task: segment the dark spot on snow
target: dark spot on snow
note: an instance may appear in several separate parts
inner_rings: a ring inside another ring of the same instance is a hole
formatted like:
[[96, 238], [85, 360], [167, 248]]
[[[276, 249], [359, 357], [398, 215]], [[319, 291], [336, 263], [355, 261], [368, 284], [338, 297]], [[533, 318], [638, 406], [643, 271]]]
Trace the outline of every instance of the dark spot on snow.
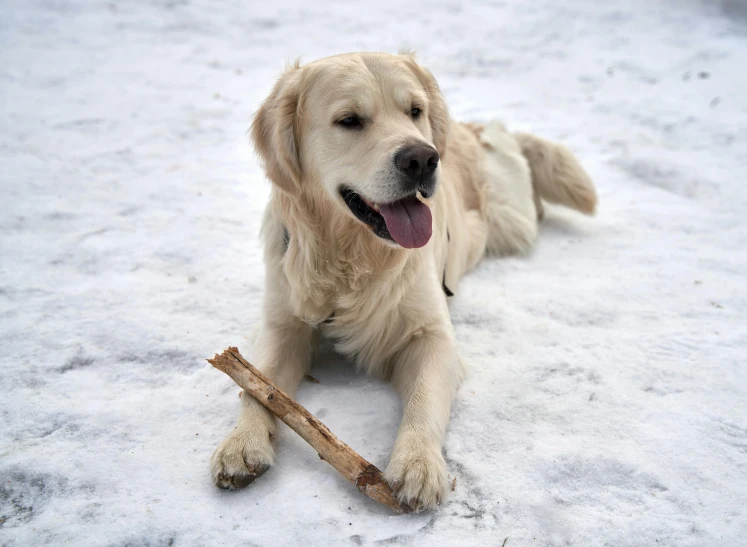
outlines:
[[83, 510], [79, 512], [79, 517], [83, 522], [90, 523], [94, 523], [98, 521], [100, 514], [101, 503], [95, 502], [86, 506]]
[[72, 487], [66, 478], [49, 474], [32, 471], [18, 467], [3, 470], [0, 485], [0, 514], [3, 518], [2, 527], [11, 528], [22, 525], [30, 521], [38, 511], [42, 507], [54, 496], [65, 495], [70, 495], [71, 490], [80, 490], [93, 491], [93, 485], [81, 485]]
[[692, 524], [689, 529], [689, 533], [692, 535], [701, 535], [704, 533], [696, 524]]
[[30, 439], [42, 439], [54, 434], [58, 434], [62, 436], [69, 437], [80, 431], [80, 426], [72, 421], [70, 417], [60, 413], [55, 413], [42, 416], [37, 416], [32, 420], [19, 423], [13, 422], [6, 429], [11, 438], [16, 441], [26, 441]]
[[120, 362], [142, 364], [151, 366], [166, 367], [177, 370], [184, 371], [191, 371], [204, 365], [201, 358], [192, 354], [176, 348], [170, 348], [162, 350], [147, 351], [141, 354], [128, 352], [120, 356]]
[[583, 381], [584, 377], [589, 378], [584, 368], [576, 366], [571, 366], [567, 363], [560, 363], [540, 371], [538, 378], [538, 382], [544, 382], [555, 378], [556, 377], [563, 377], [574, 378], [579, 381]]
[[502, 330], [501, 321], [501, 316], [498, 314], [489, 312], [484, 310], [482, 313], [472, 310], [461, 313], [453, 313], [452, 318], [452, 323], [455, 325], [462, 325], [475, 326], [492, 331], [497, 330]]
[[37, 438], [44, 438], [49, 436], [61, 429], [64, 424], [56, 419], [54, 419], [52, 424], [47, 425], [43, 430], [36, 435]]
[[256, 27], [261, 29], [270, 30], [280, 27], [280, 23], [277, 19], [263, 18], [257, 18], [252, 21], [252, 24]]
[[437, 518], [434, 514], [424, 526], [415, 532], [410, 534], [400, 534], [384, 539], [373, 542], [380, 545], [401, 545], [410, 544], [417, 535], [421, 535], [425, 532], [429, 531], [435, 524]]
[[131, 216], [140, 210], [140, 207], [132, 206], [124, 208], [118, 212], [118, 216], [125, 217]]
[[641, 182], [679, 196], [687, 198], [707, 197], [716, 193], [716, 186], [711, 182], [690, 176], [673, 167], [647, 159], [627, 159], [616, 162], [619, 167]]
[[482, 519], [485, 513], [483, 509], [478, 508], [471, 505], [466, 501], [461, 501], [460, 503], [466, 510], [466, 512], [461, 514], [457, 515], [458, 516], [465, 519]]
[[726, 444], [736, 449], [742, 453], [747, 453], [747, 429], [740, 425], [723, 419], [715, 419], [717, 427], [712, 430], [714, 435], [717, 440]]
[[631, 15], [625, 11], [619, 10], [612, 10], [612, 11], [605, 13], [600, 16], [601, 21], [611, 23], [622, 23], [631, 20]]
[[52, 221], [68, 221], [73, 219], [77, 216], [74, 214], [62, 211], [55, 211], [44, 216], [46, 219]]
[[77, 355], [66, 362], [63, 366], [59, 368], [59, 372], [63, 373], [78, 369], [85, 368], [93, 364], [95, 361], [92, 357], [88, 357], [83, 355]]
[[561, 457], [554, 461], [547, 462], [545, 471], [542, 475], [544, 480], [551, 484], [556, 484], [563, 489], [566, 495], [563, 499], [574, 500], [572, 493], [594, 484], [599, 492], [605, 491], [612, 487], [630, 492], [640, 496], [648, 496], [655, 492], [663, 492], [668, 490], [666, 486], [662, 485], [656, 477], [642, 471], [637, 467], [612, 458], [585, 458], [573, 456]]
[[[120, 543], [110, 544], [113, 547], [169, 547], [176, 545], [176, 537], [173, 533], [162, 534], [162, 537], [152, 537], [152, 535], [142, 538], [129, 539]], [[251, 543], [243, 543], [241, 544], [251, 546]]]
[[353, 535], [349, 538], [353, 544], [358, 545], [362, 545], [363, 543], [363, 539], [361, 535]]
[[189, 0], [158, 0], [154, 3], [158, 6], [170, 10], [172, 10], [177, 7], [183, 7], [189, 5]]
[[660, 396], [672, 395], [673, 394], [681, 393], [683, 391], [681, 389], [673, 387], [669, 385], [665, 385], [661, 387], [652, 385], [651, 385], [644, 388], [643, 391], [649, 393]]
[[69, 130], [88, 131], [95, 130], [103, 126], [107, 121], [103, 118], [79, 118], [68, 121], [54, 124], [51, 127], [56, 130]]
[[721, 0], [721, 9], [726, 16], [736, 19], [747, 19], [747, 3], [742, 0]]

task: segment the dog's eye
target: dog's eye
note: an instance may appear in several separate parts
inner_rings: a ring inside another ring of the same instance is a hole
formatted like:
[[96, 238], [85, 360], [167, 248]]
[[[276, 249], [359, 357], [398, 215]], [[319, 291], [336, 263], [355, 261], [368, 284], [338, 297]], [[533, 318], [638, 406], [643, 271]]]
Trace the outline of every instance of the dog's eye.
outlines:
[[348, 115], [337, 122], [340, 126], [353, 129], [362, 128], [362, 120], [356, 115]]
[[412, 107], [410, 113], [412, 117], [416, 119], [420, 116], [421, 112], [421, 109], [418, 107]]

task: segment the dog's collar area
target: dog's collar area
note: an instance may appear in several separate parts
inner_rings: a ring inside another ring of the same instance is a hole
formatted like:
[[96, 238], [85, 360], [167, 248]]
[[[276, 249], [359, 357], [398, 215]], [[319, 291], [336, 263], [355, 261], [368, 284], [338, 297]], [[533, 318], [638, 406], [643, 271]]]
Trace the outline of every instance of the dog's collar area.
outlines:
[[[446, 282], [446, 265], [444, 265], [444, 269], [442, 279], [442, 288], [447, 298], [448, 297], [453, 297], [454, 293], [447, 287]], [[447, 227], [446, 233], [447, 243], [450, 243], [450, 233]], [[448, 257], [448, 251], [447, 254]]]
[[351, 189], [346, 187], [340, 187], [340, 194], [343, 199], [353, 214], [362, 222], [369, 226], [377, 236], [385, 240], [394, 241], [387, 227], [383, 216], [366, 204], [362, 197]]

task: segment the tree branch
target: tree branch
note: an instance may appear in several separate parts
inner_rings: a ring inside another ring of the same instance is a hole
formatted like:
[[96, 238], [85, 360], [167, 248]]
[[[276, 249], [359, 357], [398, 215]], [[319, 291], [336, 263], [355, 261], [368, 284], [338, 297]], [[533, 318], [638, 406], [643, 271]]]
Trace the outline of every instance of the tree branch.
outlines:
[[399, 513], [408, 513], [412, 511], [411, 507], [398, 501], [394, 496], [393, 491], [383, 478], [382, 473], [377, 467], [367, 461], [340, 440], [320, 421], [277, 387], [256, 368], [243, 358], [236, 347], [229, 347], [220, 355], [208, 360], [211, 365], [230, 376], [241, 388], [284, 422], [316, 450], [320, 458], [334, 467], [338, 472], [367, 496]]

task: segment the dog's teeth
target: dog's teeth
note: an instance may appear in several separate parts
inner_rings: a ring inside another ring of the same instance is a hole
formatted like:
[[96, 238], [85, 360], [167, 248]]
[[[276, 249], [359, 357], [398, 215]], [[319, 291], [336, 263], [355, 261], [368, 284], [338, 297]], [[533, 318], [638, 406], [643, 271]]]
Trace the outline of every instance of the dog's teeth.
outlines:
[[370, 208], [376, 211], [379, 211], [379, 206], [376, 204], [364, 198], [362, 198], [365, 204]]

